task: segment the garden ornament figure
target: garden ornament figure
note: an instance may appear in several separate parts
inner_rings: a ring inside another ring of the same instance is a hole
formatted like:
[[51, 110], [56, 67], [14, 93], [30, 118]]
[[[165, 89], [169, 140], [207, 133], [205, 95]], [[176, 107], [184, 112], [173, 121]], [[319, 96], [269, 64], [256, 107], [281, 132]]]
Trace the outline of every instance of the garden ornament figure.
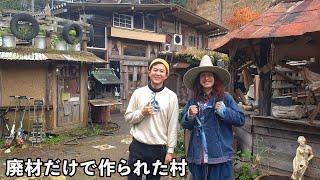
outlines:
[[291, 177], [291, 179], [296, 180], [302, 180], [304, 174], [306, 170], [310, 160], [314, 157], [311, 146], [307, 145], [306, 144], [306, 140], [304, 136], [299, 136], [298, 139], [299, 146], [296, 151], [296, 155], [293, 160], [293, 173]]

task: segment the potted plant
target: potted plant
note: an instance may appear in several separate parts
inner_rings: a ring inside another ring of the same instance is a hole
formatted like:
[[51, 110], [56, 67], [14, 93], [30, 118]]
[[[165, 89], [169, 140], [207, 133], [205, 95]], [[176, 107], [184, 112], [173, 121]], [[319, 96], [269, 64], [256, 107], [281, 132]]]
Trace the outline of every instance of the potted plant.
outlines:
[[73, 44], [67, 44], [68, 48], [67, 46], [68, 50], [76, 51], [80, 51], [81, 47], [79, 42], [76, 40], [77, 34], [76, 30], [74, 29], [70, 29], [68, 32], [68, 34], [71, 40], [72, 39], [75, 43]]
[[46, 47], [46, 43], [45, 28], [44, 26], [40, 26], [39, 34], [34, 38], [34, 46], [39, 49], [45, 49]]
[[63, 40], [61, 36], [53, 35], [51, 38], [51, 47], [55, 49], [60, 51], [64, 51], [67, 50], [67, 45], [65, 41]]
[[0, 35], [2, 39], [2, 46], [5, 47], [15, 47], [16, 45], [16, 39], [11, 32], [10, 28], [8, 27], [1, 27], [0, 30]]

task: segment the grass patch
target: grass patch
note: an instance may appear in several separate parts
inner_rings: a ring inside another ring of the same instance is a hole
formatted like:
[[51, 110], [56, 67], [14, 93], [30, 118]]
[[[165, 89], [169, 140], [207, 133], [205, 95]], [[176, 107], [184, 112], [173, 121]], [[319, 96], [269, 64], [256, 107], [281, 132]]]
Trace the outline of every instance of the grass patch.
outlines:
[[93, 125], [93, 128], [89, 127], [80, 127], [73, 129], [70, 131], [56, 135], [50, 135], [45, 138], [44, 143], [47, 144], [57, 144], [70, 138], [87, 136], [88, 137], [103, 135], [104, 134], [104, 130], [102, 126], [100, 125]]
[[104, 133], [104, 129], [103, 129], [104, 127], [100, 125], [94, 124], [93, 127], [89, 126], [85, 127], [80, 127], [72, 130], [70, 134], [69, 132], [70, 136], [76, 137], [79, 136], [88, 136], [88, 137], [92, 136], [96, 136], [103, 135]]
[[64, 135], [56, 135], [54, 136], [50, 135], [46, 137], [44, 141], [45, 144], [57, 144], [62, 141], [66, 139], [66, 136]]

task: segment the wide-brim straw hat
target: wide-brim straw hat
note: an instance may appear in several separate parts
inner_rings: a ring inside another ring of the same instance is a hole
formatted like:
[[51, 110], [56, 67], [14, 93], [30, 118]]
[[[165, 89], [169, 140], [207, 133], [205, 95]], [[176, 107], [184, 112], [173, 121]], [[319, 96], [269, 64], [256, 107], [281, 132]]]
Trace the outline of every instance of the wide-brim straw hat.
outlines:
[[193, 85], [198, 75], [203, 72], [211, 72], [215, 74], [221, 80], [224, 85], [225, 86], [226, 86], [230, 83], [231, 79], [230, 73], [226, 70], [223, 68], [217, 66], [213, 66], [211, 59], [208, 55], [204, 55], [206, 56], [203, 56], [198, 67], [195, 67], [191, 69], [186, 72], [183, 78], [183, 81], [185, 85], [188, 89], [193, 89]]

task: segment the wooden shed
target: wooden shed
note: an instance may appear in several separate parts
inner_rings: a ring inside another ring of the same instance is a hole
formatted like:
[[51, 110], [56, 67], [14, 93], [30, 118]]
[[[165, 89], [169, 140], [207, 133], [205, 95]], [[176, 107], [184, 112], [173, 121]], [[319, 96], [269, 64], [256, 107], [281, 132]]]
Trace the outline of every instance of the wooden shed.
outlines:
[[[44, 119], [45, 129], [52, 132], [63, 131], [86, 124], [88, 120], [88, 67], [97, 63], [105, 63], [105, 61], [88, 52], [60, 52], [54, 51], [42, 52], [33, 52], [36, 50], [21, 47], [17, 48], [0, 48], [0, 104], [2, 109], [10, 108], [10, 112], [13, 112], [15, 105], [9, 96], [25, 96], [34, 98], [29, 102], [32, 110], [33, 106], [33, 100], [44, 100]], [[29, 133], [33, 119], [28, 119], [33, 115], [33, 110], [30, 114], [25, 114], [24, 129]], [[10, 123], [12, 123], [13, 118], [10, 118]], [[28, 105], [25, 103], [20, 106]], [[15, 121], [18, 124], [19, 119]]]
[[[238, 74], [246, 67], [253, 65], [257, 67], [260, 80], [258, 88], [258, 111], [254, 111], [246, 112], [246, 122], [245, 126], [236, 129], [236, 134], [239, 139], [239, 144], [243, 150], [248, 150], [256, 155], [260, 155], [262, 158], [260, 163], [265, 170], [280, 172], [290, 176], [292, 172], [292, 161], [295, 155], [296, 149], [298, 147], [297, 138], [302, 135], [306, 137], [308, 143], [313, 149], [315, 157], [311, 161], [305, 175], [305, 179], [318, 179], [320, 176], [320, 153], [319, 149], [320, 145], [320, 136], [319, 132], [320, 128], [319, 116], [319, 85], [319, 78], [312, 79], [311, 76], [319, 77], [320, 71], [320, 7], [320, 2], [316, 0], [305, 0], [303, 1], [292, 1], [280, 2], [272, 7], [259, 17], [251, 22], [219, 39], [212, 43], [209, 43], [209, 48], [229, 54], [231, 61], [230, 71], [232, 75], [232, 81], [236, 84]], [[283, 106], [274, 106], [273, 99], [277, 98], [287, 96], [293, 99], [294, 104], [298, 106], [302, 106], [302, 117], [294, 119], [289, 117], [289, 110], [283, 113], [283, 117], [279, 117], [274, 113], [280, 110]], [[284, 68], [292, 69], [297, 76], [293, 78], [293, 75], [284, 70]], [[283, 88], [294, 87], [287, 91], [279, 90], [279, 83]], [[237, 99], [234, 86], [230, 86], [230, 89]], [[316, 106], [314, 110], [309, 113], [310, 105]], [[284, 86], [283, 82], [291, 86]], [[276, 77], [279, 74], [281, 78]]]

